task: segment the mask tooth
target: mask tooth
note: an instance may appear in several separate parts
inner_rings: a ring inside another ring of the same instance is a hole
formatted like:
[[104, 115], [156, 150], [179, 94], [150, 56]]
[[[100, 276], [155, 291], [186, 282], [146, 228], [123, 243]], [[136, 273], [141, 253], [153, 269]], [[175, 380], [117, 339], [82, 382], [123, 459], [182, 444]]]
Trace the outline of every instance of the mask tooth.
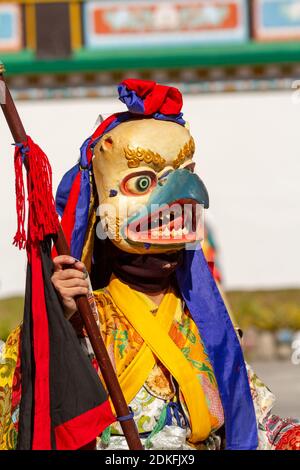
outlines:
[[163, 232], [163, 236], [168, 238], [170, 237], [170, 233], [171, 233], [168, 227], [166, 227]]

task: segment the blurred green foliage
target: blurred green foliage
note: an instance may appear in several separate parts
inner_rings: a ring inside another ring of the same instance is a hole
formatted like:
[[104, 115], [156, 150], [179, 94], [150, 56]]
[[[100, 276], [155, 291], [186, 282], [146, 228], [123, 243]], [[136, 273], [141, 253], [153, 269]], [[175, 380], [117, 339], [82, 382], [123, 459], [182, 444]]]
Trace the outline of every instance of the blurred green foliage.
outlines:
[[0, 299], [0, 339], [5, 340], [10, 332], [19, 324], [22, 319], [23, 315], [23, 311], [24, 301], [23, 297], [10, 297], [12, 298]]
[[266, 330], [275, 331], [283, 328], [287, 328], [293, 330], [300, 330], [300, 290], [296, 289], [291, 289], [287, 290], [261, 291], [239, 291], [227, 292], [226, 294], [234, 316], [237, 322], [242, 329], [246, 329], [251, 326]]
[[[227, 292], [226, 296], [234, 316], [240, 327], [244, 330], [251, 326], [272, 331], [278, 330], [282, 328], [288, 328], [294, 330], [300, 330], [300, 290], [275, 290], [273, 291], [237, 291]], [[24, 301], [22, 297], [14, 297], [0, 300], [0, 339], [5, 340], [11, 330], [17, 326], [22, 319], [23, 313], [23, 303]]]

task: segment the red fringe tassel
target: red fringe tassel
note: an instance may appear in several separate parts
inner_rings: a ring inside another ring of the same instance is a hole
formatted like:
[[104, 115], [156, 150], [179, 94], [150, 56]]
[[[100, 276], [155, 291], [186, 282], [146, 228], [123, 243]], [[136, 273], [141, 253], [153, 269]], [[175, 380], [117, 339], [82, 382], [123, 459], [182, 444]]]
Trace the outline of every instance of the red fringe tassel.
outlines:
[[[42, 241], [48, 235], [53, 235], [57, 233], [59, 223], [52, 191], [52, 170], [47, 157], [38, 145], [33, 142], [31, 138], [27, 135], [27, 141], [21, 144], [16, 146], [14, 160], [16, 182], [15, 186], [16, 192], [17, 230], [13, 243], [21, 249], [33, 242], [38, 241]], [[25, 193], [22, 164], [24, 157], [27, 171], [28, 205], [28, 210], [29, 214], [28, 221], [28, 238], [26, 237], [25, 226], [25, 217], [26, 213], [25, 200]]]

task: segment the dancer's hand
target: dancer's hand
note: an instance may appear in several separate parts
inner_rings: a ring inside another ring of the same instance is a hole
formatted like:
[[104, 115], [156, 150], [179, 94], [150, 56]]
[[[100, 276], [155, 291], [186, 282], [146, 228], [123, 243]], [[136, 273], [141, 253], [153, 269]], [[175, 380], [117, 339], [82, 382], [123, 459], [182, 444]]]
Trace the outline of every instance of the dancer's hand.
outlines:
[[[53, 284], [61, 298], [64, 306], [66, 319], [70, 319], [73, 314], [77, 312], [75, 297], [79, 295], [87, 295], [89, 291], [88, 273], [83, 263], [74, 259], [72, 256], [62, 255], [54, 258], [53, 262], [54, 264], [54, 272], [51, 278]], [[66, 268], [66, 265], [70, 265], [70, 268]]]

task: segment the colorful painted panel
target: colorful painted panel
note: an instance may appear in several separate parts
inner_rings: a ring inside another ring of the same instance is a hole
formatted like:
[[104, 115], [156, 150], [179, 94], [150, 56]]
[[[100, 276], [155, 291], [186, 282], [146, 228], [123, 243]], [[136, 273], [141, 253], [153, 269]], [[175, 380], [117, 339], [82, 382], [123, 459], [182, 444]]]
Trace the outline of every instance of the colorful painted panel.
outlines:
[[265, 40], [296, 39], [300, 38], [300, 0], [254, 0], [254, 34], [256, 39]]
[[89, 1], [84, 6], [84, 21], [85, 41], [86, 47], [119, 47], [134, 46], [138, 47], [151, 46], [230, 42], [245, 42], [248, 37], [246, 0], [203, 0], [159, 1], [134, 0], [130, 1], [110, 1]]
[[19, 5], [6, 3], [0, 3], [0, 52], [11, 51], [16, 51], [22, 48], [22, 37], [21, 14], [21, 10]]

